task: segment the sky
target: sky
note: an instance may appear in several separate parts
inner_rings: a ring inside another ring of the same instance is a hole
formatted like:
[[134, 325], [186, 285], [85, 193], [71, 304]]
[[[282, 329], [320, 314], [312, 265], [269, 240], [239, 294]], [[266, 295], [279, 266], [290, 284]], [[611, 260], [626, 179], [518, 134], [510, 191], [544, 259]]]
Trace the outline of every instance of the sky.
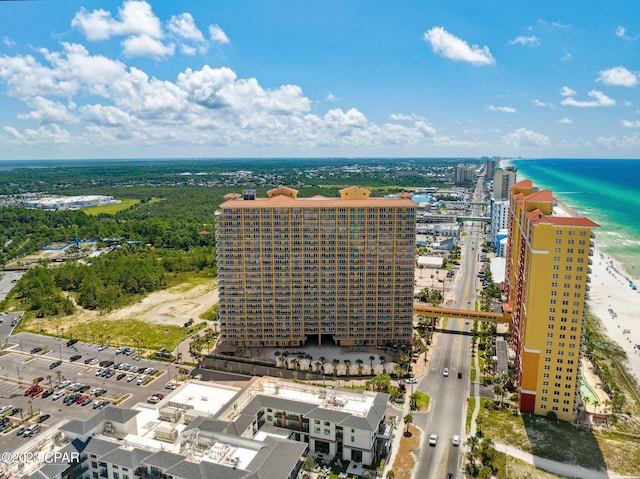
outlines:
[[28, 0], [0, 2], [0, 160], [139, 158], [298, 157], [473, 157], [490, 156], [540, 158], [640, 158], [640, 21], [637, 0], [600, 1], [424, 0], [385, 1], [327, 0], [181, 0], [124, 0]]

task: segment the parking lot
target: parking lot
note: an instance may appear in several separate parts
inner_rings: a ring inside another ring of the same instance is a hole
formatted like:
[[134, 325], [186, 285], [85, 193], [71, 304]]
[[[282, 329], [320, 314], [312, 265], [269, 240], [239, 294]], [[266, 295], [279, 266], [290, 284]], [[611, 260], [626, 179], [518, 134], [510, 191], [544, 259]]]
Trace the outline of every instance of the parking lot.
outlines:
[[[23, 435], [17, 435], [16, 426], [24, 419], [30, 418], [28, 423], [36, 423], [38, 417], [49, 414], [49, 418], [42, 422], [41, 431], [62, 419], [87, 417], [97, 412], [94, 408], [96, 401], [106, 401], [126, 406], [145, 401], [154, 394], [165, 392], [164, 385], [178, 374], [178, 366], [138, 358], [134, 355], [116, 354], [117, 348], [107, 347], [80, 342], [67, 346], [68, 340], [28, 333], [19, 333], [2, 341], [3, 347], [2, 360], [0, 364], [0, 410], [5, 406], [11, 406], [11, 410], [4, 411], [0, 416], [9, 418], [10, 424], [5, 421], [6, 429], [0, 432], [0, 445], [6, 450], [13, 450], [25, 442]], [[63, 401], [74, 393], [91, 398], [82, 406], [77, 400], [66, 405]], [[113, 368], [120, 363], [128, 363], [129, 371]], [[90, 394], [97, 388], [107, 391], [98, 395]], [[75, 385], [84, 385], [84, 390], [72, 391]], [[156, 371], [144, 374], [147, 367]], [[39, 386], [27, 393], [28, 387]], [[71, 362], [73, 356], [80, 356]]]

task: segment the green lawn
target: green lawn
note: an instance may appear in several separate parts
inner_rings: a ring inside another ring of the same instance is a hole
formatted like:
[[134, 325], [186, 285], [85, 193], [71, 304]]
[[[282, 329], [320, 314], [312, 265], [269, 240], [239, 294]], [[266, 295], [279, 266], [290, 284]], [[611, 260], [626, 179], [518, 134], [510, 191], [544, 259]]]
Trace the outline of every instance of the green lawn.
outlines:
[[114, 214], [120, 211], [125, 210], [131, 207], [140, 202], [139, 199], [126, 198], [121, 200], [122, 202], [118, 204], [114, 204], [81, 209], [87, 214], [91, 216], [96, 216], [100, 214]]
[[427, 411], [429, 406], [430, 400], [430, 396], [420, 391], [417, 391], [413, 394], [415, 394], [417, 399], [416, 404], [418, 412], [419, 411]]
[[[204, 327], [204, 323], [196, 324], [189, 328], [182, 329], [178, 326], [172, 325], [161, 325], [133, 319], [119, 321], [113, 320], [97, 320], [76, 324], [72, 330], [65, 329], [63, 335], [66, 339], [71, 337], [95, 344], [106, 343], [113, 346], [125, 345], [150, 350], [157, 350], [163, 348], [171, 351], [182, 341], [198, 330]], [[28, 324], [23, 330], [29, 331]], [[40, 331], [30, 331], [35, 333], [40, 333]]]

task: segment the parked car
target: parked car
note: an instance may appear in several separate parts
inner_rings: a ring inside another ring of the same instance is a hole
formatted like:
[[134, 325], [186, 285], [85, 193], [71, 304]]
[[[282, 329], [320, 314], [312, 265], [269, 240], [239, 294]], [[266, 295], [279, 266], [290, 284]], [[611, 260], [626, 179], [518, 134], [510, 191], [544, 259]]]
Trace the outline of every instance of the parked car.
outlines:
[[62, 389], [72, 384], [70, 380], [66, 380], [64, 381], [58, 385], [58, 389]]
[[35, 347], [31, 349], [31, 354], [36, 354], [43, 351], [43, 348], [41, 347]]
[[84, 363], [86, 364], [90, 364], [95, 358], [89, 358], [85, 359]]
[[175, 384], [171, 383], [166, 383], [164, 387], [165, 389], [174, 390], [178, 387]]
[[11, 405], [6, 405], [1, 407], [0, 408], [0, 414], [3, 414], [11, 410], [14, 407]]
[[49, 414], [41, 414], [36, 420], [36, 422], [41, 423], [45, 421], [51, 417]]
[[42, 393], [42, 398], [45, 398], [51, 396], [53, 393], [54, 395], [55, 390], [51, 388], [52, 389], [48, 389]]
[[43, 392], [44, 388], [40, 386], [34, 386], [32, 391], [30, 395], [33, 397], [34, 397]]
[[71, 339], [67, 341], [66, 345], [69, 347], [77, 343], [79, 341], [76, 339]]
[[98, 351], [102, 351], [108, 348], [108, 345], [104, 344], [103, 344], [98, 347]]
[[34, 378], [33, 383], [36, 384], [44, 380], [44, 377], [40, 377], [42, 376]]
[[56, 400], [64, 396], [65, 395], [65, 391], [63, 390], [61, 390], [57, 392], [52, 396], [52, 400]]
[[59, 361], [53, 361], [49, 366], [50, 369], [53, 369], [61, 365], [61, 362]]
[[143, 374], [139, 376], [137, 382], [138, 385], [142, 385], [145, 380], [146, 380], [147, 376]]
[[71, 356], [69, 360], [72, 362], [76, 361], [80, 359], [81, 359], [82, 356], [80, 355], [74, 355], [72, 356]]
[[125, 376], [126, 378], [126, 374], [124, 373], [120, 373], [116, 376], [116, 380], [118, 380], [118, 381], [124, 378]]

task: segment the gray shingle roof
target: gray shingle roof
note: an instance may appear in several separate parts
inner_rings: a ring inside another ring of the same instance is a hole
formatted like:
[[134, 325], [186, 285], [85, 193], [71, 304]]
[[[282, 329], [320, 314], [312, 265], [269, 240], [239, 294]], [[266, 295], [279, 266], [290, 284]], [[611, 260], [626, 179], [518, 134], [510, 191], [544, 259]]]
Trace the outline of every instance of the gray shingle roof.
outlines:
[[128, 467], [133, 469], [138, 467], [148, 457], [153, 454], [153, 452], [137, 448], [129, 449], [121, 448], [119, 447], [101, 457], [100, 459], [106, 462], [121, 465], [119, 466]]
[[190, 461], [184, 460], [167, 470], [165, 474], [172, 476], [177, 479], [239, 479], [243, 478], [247, 475], [247, 471], [221, 465], [205, 461], [199, 463], [195, 463]]

